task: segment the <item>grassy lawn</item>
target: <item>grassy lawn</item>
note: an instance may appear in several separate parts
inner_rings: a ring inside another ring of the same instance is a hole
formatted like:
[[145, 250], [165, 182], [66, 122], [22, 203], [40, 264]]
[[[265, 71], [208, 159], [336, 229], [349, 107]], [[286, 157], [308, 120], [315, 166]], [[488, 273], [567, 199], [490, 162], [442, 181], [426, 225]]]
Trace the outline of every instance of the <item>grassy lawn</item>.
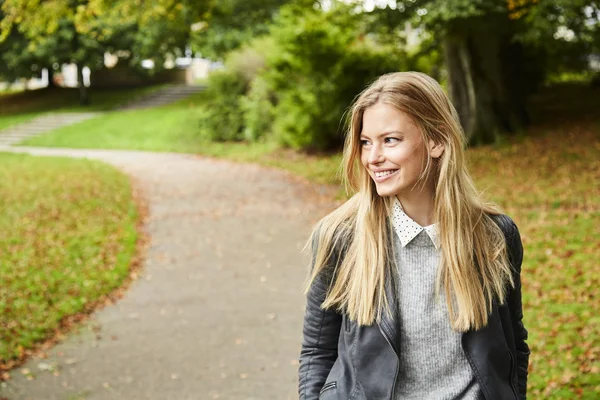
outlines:
[[529, 331], [529, 343], [531, 348], [529, 389], [533, 399], [556, 399], [573, 398], [596, 399], [600, 390], [600, 317], [597, 311], [600, 307], [600, 300], [597, 289], [600, 285], [600, 240], [600, 127], [597, 123], [584, 126], [570, 126], [564, 129], [556, 128], [549, 132], [497, 148], [481, 148], [471, 151], [472, 170], [481, 189], [485, 189], [487, 197], [499, 203], [520, 227], [525, 251], [522, 275], [525, 324]]
[[24, 114], [4, 115], [0, 115], [0, 130], [7, 128], [13, 125], [16, 125], [20, 123], [26, 122], [40, 115], [39, 113], [22, 113]]
[[45, 113], [54, 112], [73, 112], [96, 111], [105, 111], [163, 87], [163, 84], [143, 87], [115, 89], [90, 89], [90, 96], [92, 103], [88, 106], [80, 106], [79, 101], [79, 94], [77, 88], [52, 88], [0, 94], [0, 130], [15, 124], [27, 121]]
[[250, 162], [258, 162], [264, 165], [284, 168], [319, 183], [335, 183], [334, 175], [341, 156], [322, 157], [302, 155], [292, 151], [281, 150], [271, 143], [217, 143], [205, 140], [198, 136], [198, 120], [199, 108], [208, 102], [204, 93], [199, 93], [173, 104], [151, 109], [114, 112], [105, 115], [101, 118], [88, 120], [81, 123], [60, 128], [48, 134], [35, 137], [20, 144], [30, 146], [84, 148], [125, 149], [194, 153], [214, 157], [226, 157], [237, 161]]
[[[534, 126], [523, 136], [509, 139], [501, 144], [469, 150], [472, 173], [486, 197], [499, 203], [520, 227], [525, 249], [523, 279], [525, 322], [530, 334], [531, 357], [529, 391], [533, 399], [595, 399], [600, 391], [600, 325], [598, 288], [600, 284], [600, 184], [600, 124], [597, 119], [597, 93], [579, 91], [565, 87], [553, 89], [534, 100]], [[200, 94], [175, 104], [157, 109], [112, 113], [99, 120], [91, 120], [28, 140], [27, 145], [136, 149], [195, 153], [263, 164], [284, 168], [318, 183], [340, 183], [334, 178], [340, 159], [339, 155], [309, 156], [279, 149], [270, 144], [212, 143], [204, 141], [196, 135], [198, 106], [206, 106], [206, 99]]]
[[0, 288], [0, 372], [11, 365], [11, 361], [21, 357], [42, 341], [61, 329], [66, 317], [77, 313], [89, 311], [100, 298], [121, 285], [127, 276], [136, 249], [138, 212], [133, 200], [129, 178], [111, 167], [96, 161], [26, 156], [0, 153], [0, 274], [2, 281]]
[[143, 150], [194, 152], [198, 146], [194, 137], [197, 125], [197, 105], [202, 97], [201, 93], [173, 104], [158, 108], [126, 111], [108, 113], [99, 119], [93, 119], [78, 124], [60, 128], [46, 135], [31, 139], [24, 144], [30, 145], [55, 147], [60, 146], [100, 148], [133, 148]]

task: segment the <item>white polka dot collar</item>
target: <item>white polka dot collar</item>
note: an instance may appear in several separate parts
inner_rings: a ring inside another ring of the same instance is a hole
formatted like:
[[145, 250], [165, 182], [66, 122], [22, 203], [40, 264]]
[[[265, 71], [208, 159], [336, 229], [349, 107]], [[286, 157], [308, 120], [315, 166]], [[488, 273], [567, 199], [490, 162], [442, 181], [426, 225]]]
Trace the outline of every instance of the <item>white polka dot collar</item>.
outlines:
[[394, 202], [392, 208], [391, 218], [392, 224], [398, 236], [403, 247], [413, 240], [421, 231], [425, 230], [425, 231], [432, 241], [436, 249], [440, 247], [437, 224], [433, 224], [425, 227], [423, 227], [410, 218], [403, 210], [402, 206], [398, 199], [394, 197]]

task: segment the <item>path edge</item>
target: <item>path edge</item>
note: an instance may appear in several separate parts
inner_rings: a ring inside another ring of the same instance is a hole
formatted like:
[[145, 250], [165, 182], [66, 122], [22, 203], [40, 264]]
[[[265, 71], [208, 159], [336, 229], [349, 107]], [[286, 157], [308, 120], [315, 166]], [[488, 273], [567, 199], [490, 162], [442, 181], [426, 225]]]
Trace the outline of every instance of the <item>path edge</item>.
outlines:
[[[140, 183], [130, 175], [126, 173], [119, 168], [111, 165], [111, 167], [118, 169], [128, 177], [130, 184], [132, 198], [137, 216], [134, 227], [137, 237], [134, 251], [129, 263], [128, 272], [121, 284], [108, 293], [102, 296], [95, 301], [88, 304], [80, 312], [62, 317], [59, 326], [55, 331], [50, 333], [46, 339], [37, 343], [31, 348], [23, 351], [19, 358], [7, 361], [0, 360], [0, 383], [10, 380], [11, 376], [11, 371], [23, 365], [30, 359], [36, 357], [43, 359], [47, 357], [46, 352], [67, 338], [67, 335], [82, 327], [84, 323], [90, 320], [96, 312], [114, 304], [124, 297], [135, 281], [141, 276], [147, 257], [147, 252], [150, 241], [150, 237], [146, 229], [149, 215], [149, 209], [147, 197], [141, 187]], [[103, 161], [96, 160], [108, 164]]]

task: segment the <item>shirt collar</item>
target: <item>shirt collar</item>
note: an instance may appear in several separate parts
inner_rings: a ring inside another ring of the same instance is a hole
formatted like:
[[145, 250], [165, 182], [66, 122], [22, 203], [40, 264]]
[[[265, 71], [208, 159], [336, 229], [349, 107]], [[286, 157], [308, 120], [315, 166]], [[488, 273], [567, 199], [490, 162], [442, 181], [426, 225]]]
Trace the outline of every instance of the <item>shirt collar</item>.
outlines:
[[424, 230], [432, 241], [436, 249], [440, 247], [437, 224], [433, 224], [425, 227], [423, 227], [410, 218], [403, 210], [402, 206], [398, 199], [394, 198], [392, 209], [391, 218], [392, 224], [398, 236], [403, 248], [416, 237], [420, 233]]

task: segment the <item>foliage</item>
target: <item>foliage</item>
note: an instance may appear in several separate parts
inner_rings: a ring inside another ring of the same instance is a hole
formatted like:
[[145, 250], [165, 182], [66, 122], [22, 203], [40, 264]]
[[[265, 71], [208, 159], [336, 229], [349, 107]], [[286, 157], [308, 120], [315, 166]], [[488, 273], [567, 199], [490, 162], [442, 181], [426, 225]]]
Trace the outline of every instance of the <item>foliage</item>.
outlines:
[[518, 17], [520, 28], [515, 38], [525, 44], [531, 49], [539, 54], [547, 77], [565, 72], [584, 72], [589, 70], [588, 56], [600, 52], [600, 4], [584, 0], [538, 0], [530, 4]]
[[268, 33], [269, 25], [281, 6], [291, 0], [227, 0], [216, 3], [206, 21], [199, 24], [200, 28], [192, 32], [192, 46], [194, 50], [200, 52], [203, 57], [218, 60], [224, 59], [227, 53], [243, 46], [253, 39]]
[[338, 147], [342, 140], [342, 127], [340, 122], [353, 97], [363, 89], [367, 83], [382, 73], [403, 69], [406, 64], [401, 49], [375, 42], [365, 36], [364, 25], [358, 15], [352, 13], [349, 6], [339, 4], [328, 11], [313, 9], [299, 11], [295, 6], [283, 7], [277, 21], [271, 29], [271, 36], [275, 42], [277, 51], [267, 55], [267, 66], [264, 76], [276, 97], [273, 132], [279, 142], [284, 145], [311, 150], [326, 150]]
[[243, 116], [244, 127], [243, 134], [244, 141], [255, 142], [262, 138], [271, 136], [271, 131], [275, 118], [275, 96], [267, 81], [261, 76], [257, 76], [250, 84], [250, 88], [247, 94], [240, 99], [240, 105]]
[[0, 262], [2, 281], [0, 288], [0, 365], [18, 357], [54, 333], [65, 317], [87, 310], [91, 304], [120, 285], [128, 273], [137, 238], [135, 226], [138, 216], [132, 197], [129, 179], [114, 169], [98, 162], [77, 160], [42, 158], [20, 155], [0, 154]]
[[[374, 32], [397, 38], [406, 28], [406, 22], [419, 32], [431, 32], [435, 38], [433, 46], [423, 46], [433, 52], [443, 50], [449, 90], [471, 143], [484, 143], [492, 141], [504, 133], [515, 133], [523, 130], [529, 122], [528, 111], [525, 106], [527, 98], [533, 93], [551, 76], [567, 72], [582, 72], [589, 69], [588, 58], [591, 54], [597, 53], [600, 35], [597, 3], [584, 0], [417, 0], [394, 2], [394, 6], [388, 6], [368, 12], [376, 22]], [[434, 75], [440, 70], [434, 69]]]
[[282, 7], [267, 36], [255, 38], [240, 49], [228, 54], [225, 70], [214, 74], [209, 78], [207, 94], [212, 106], [203, 112], [201, 124], [205, 136], [218, 140], [246, 140], [273, 139], [282, 145], [311, 150], [325, 150], [336, 148], [342, 141], [342, 126], [340, 122], [353, 97], [371, 80], [382, 73], [397, 70], [407, 65], [399, 49], [389, 45], [384, 45], [365, 36], [366, 25], [359, 16], [352, 13], [349, 6], [339, 4], [327, 11], [310, 7], [295, 2]]
[[[26, 51], [28, 44], [27, 39], [21, 34], [17, 32], [12, 32], [5, 41], [0, 42], [0, 77], [8, 81], [13, 81], [21, 77], [28, 78], [36, 74], [35, 68], [36, 64], [42, 60], [36, 59], [35, 55]], [[0, 10], [0, 18], [2, 18], [2, 14]]]
[[87, 0], [83, 1], [67, 0], [30, 1], [22, 0], [0, 0], [0, 43], [7, 41], [11, 44], [3, 46], [3, 50], [9, 50], [10, 54], [2, 54], [10, 66], [7, 72], [28, 78], [32, 74], [31, 66], [37, 64], [38, 70], [54, 64], [72, 62], [88, 66], [93, 70], [103, 67], [103, 54], [108, 51], [127, 59], [133, 66], [139, 66], [142, 59], [153, 58], [157, 69], [162, 68], [165, 57], [182, 55], [189, 40], [191, 24], [205, 17], [206, 13], [213, 5], [213, 0], [189, 0], [183, 1], [167, 0], [139, 1], [133, 2], [126, 0]]
[[[49, 67], [55, 64], [69, 63], [84, 64], [95, 70], [103, 65], [103, 57], [104, 51], [109, 50], [109, 39], [104, 37], [99, 38], [98, 30], [83, 32], [77, 29], [76, 20], [78, 16], [74, 8], [64, 1], [50, 1], [42, 3], [35, 10], [30, 7], [36, 2], [26, 2], [14, 0], [3, 0], [2, 5], [3, 17], [0, 24], [0, 43], [7, 42], [3, 46], [7, 50], [2, 56], [10, 67], [7, 73], [13, 76], [28, 77], [39, 72], [44, 67]], [[48, 25], [38, 25], [43, 23]]]
[[257, 78], [265, 66], [265, 53], [273, 51], [274, 46], [273, 41], [270, 37], [258, 37], [239, 49], [229, 53], [225, 63], [225, 68], [211, 73], [207, 81], [206, 97], [211, 99], [211, 106], [202, 111], [200, 122], [203, 137], [219, 141], [231, 140], [235, 141], [244, 140], [256, 140], [263, 135], [265, 127], [270, 123], [270, 104], [268, 104], [269, 90], [265, 85], [263, 80]]
[[238, 141], [243, 139], [243, 116], [240, 103], [241, 96], [246, 93], [248, 84], [241, 71], [233, 69], [226, 69], [211, 73], [208, 79], [206, 93], [212, 100], [210, 107], [205, 108], [201, 113], [200, 122], [200, 128], [202, 133], [202, 137], [217, 141]]
[[411, 8], [418, 11], [410, 19], [413, 23], [425, 26], [443, 36], [447, 25], [460, 20], [460, 24], [468, 24], [476, 18], [489, 18], [495, 15], [507, 15], [504, 24], [514, 32], [513, 40], [523, 45], [529, 53], [534, 53], [535, 57], [529, 57], [528, 63], [541, 63], [541, 66], [531, 67], [544, 76], [564, 71], [579, 72], [589, 69], [587, 56], [600, 51], [600, 5], [595, 2], [587, 0], [509, 0], [505, 1], [491, 0], [422, 0], [409, 3]]

